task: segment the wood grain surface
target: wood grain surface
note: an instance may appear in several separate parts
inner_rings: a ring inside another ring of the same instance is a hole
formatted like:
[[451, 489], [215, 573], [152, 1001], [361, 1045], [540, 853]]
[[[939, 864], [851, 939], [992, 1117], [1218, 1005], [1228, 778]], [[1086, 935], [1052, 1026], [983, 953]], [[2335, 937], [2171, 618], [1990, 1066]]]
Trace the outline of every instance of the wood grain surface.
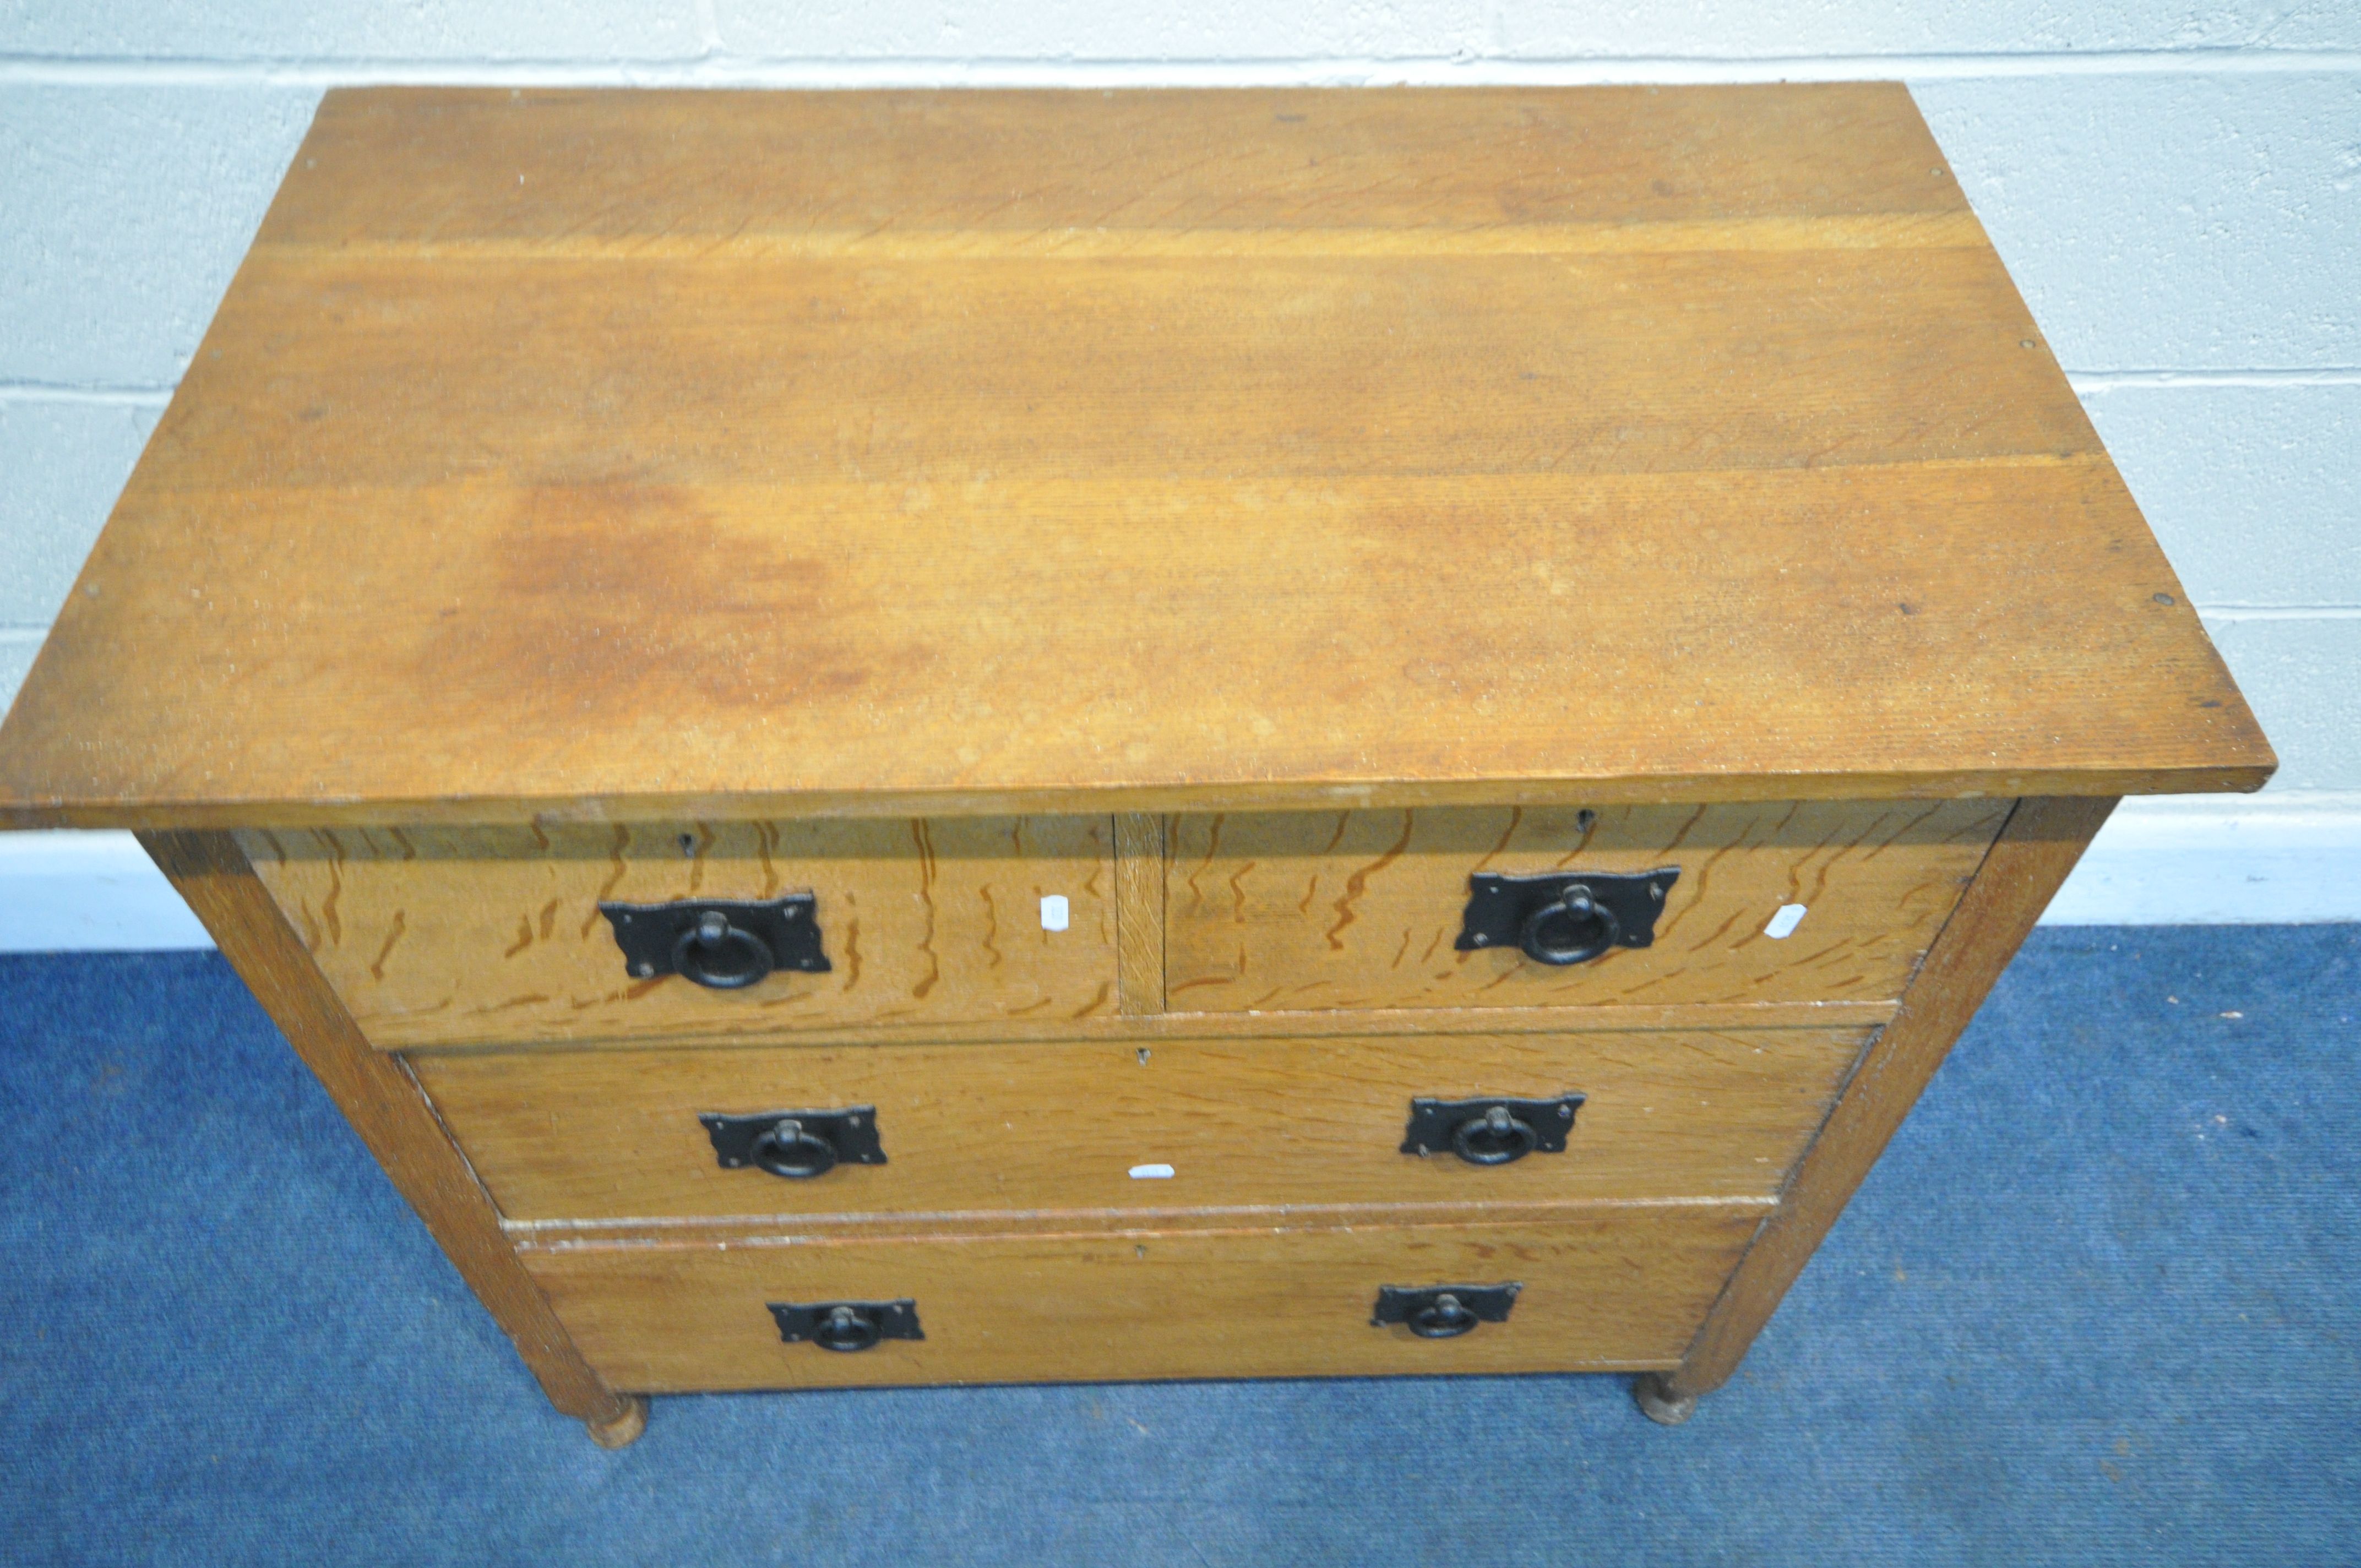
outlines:
[[[1169, 1005], [1177, 1010], [1267, 1012], [1369, 1008], [1492, 1008], [1703, 1003], [1868, 1001], [1897, 997], [2009, 812], [2007, 801], [1763, 804], [1665, 807], [1515, 808], [1184, 816], [1176, 819], [1168, 899]], [[1473, 872], [1519, 873], [1573, 869], [1626, 872], [1679, 867], [1648, 948], [1621, 948], [1564, 969], [1537, 963], [1512, 948], [1455, 951]], [[1781, 940], [1763, 935], [1774, 912], [1791, 903], [1806, 906], [1800, 926]]]
[[[775, 1038], [746, 1035], [694, 1037], [699, 1048], [759, 1049], [789, 1040], [796, 1046], [938, 1045], [1010, 1046], [1089, 1041], [1149, 1047], [1161, 1041], [1436, 1037], [1489, 1034], [1559, 1035], [1570, 1033], [1859, 1027], [1882, 1025], [1895, 1010], [1892, 1000], [1480, 1009], [1475, 1008], [1334, 1010], [1323, 1012], [1099, 1014], [1079, 1019], [985, 1018], [959, 1021], [817, 1025]], [[540, 1041], [507, 1040], [490, 1036], [423, 1047], [441, 1055], [507, 1053], [525, 1047], [557, 1053], [630, 1051], [686, 1040], [629, 1036]], [[406, 1047], [379, 1046], [397, 1054]]]
[[1114, 818], [1120, 1007], [1126, 1015], [1148, 1015], [1163, 1013], [1166, 1002], [1166, 819], [1158, 815], [1122, 813]]
[[[1367, 1210], [1352, 1226], [837, 1241], [788, 1238], [712, 1246], [529, 1248], [521, 1255], [593, 1364], [615, 1386], [650, 1391], [925, 1383], [1599, 1370], [1670, 1366], [1765, 1211], [1761, 1202], [1607, 1205], [1548, 1218], [1499, 1219], [1477, 1211], [1411, 1224]], [[848, 1354], [782, 1343], [765, 1303], [914, 1299], [925, 1338]], [[1427, 1340], [1369, 1322], [1378, 1287], [1513, 1282], [1525, 1285], [1508, 1320], [1453, 1340]]]
[[[541, 828], [262, 830], [239, 835], [262, 878], [360, 1026], [381, 1049], [445, 1043], [596, 1038], [772, 1036], [849, 1025], [994, 1019], [1070, 1022], [1115, 1011], [1111, 824], [1105, 817], [848, 822], [672, 822]], [[813, 891], [829, 973], [777, 972], [744, 991], [707, 990], [676, 976], [631, 978], [599, 902], [663, 903], [694, 897], [758, 899]], [[1068, 898], [1068, 928], [1045, 930], [1038, 905], [1050, 893]]]
[[[1337, 92], [1301, 91], [700, 93], [505, 92], [341, 93], [329, 99], [259, 238], [264, 247], [567, 249], [588, 255], [737, 247], [752, 254], [1105, 254], [1133, 247], [1656, 247], [1692, 230], [1706, 248], [1728, 248], [1730, 230], [1761, 225], [1820, 247], [1823, 232], [1916, 233], [1923, 243], [1981, 247], [1982, 237], [1907, 93], [1893, 84], [1837, 86]], [[505, 184], [486, 175], [486, 148], [496, 147], [515, 178]]]
[[334, 91], [0, 735], [0, 821], [26, 824], [303, 824], [1648, 801], [2256, 788], [2272, 755], [1900, 85], [1401, 92], [761, 94]]
[[[509, 1222], [556, 1222], [625, 1218], [1198, 1209], [1773, 1195], [1872, 1031], [1858, 1029], [1171, 1044], [1142, 1048], [1093, 1043], [994, 1048], [908, 1047], [416, 1056], [411, 1065]], [[845, 1165], [809, 1180], [721, 1168], [698, 1115], [873, 1106], [885, 1165]], [[1543, 1097], [1585, 1094], [1563, 1154], [1533, 1154], [1508, 1166], [1478, 1168], [1444, 1151], [1426, 1157], [1400, 1153], [1412, 1098]], [[1137, 1179], [1133, 1169], [1169, 1166], [1169, 1179]]]
[[[2019, 802], [1971, 888], [1945, 927], [1892, 1022], [1864, 1057], [1783, 1190], [1778, 1209], [1768, 1219], [1664, 1391], [1675, 1398], [1708, 1393], [1726, 1382], [1899, 1126], [2048, 904], [2117, 803], [2111, 799], [2034, 798]], [[1944, 1195], [1929, 1192], [1924, 1201], [1940, 1203]]]
[[142, 845], [203, 923], [239, 977], [250, 988], [467, 1283], [508, 1335], [555, 1408], [587, 1422], [602, 1442], [623, 1435], [634, 1416], [634, 1401], [602, 1382], [582, 1357], [512, 1249], [489, 1197], [449, 1137], [406, 1066], [370, 1048], [248, 865], [231, 835], [220, 832], [143, 834]]

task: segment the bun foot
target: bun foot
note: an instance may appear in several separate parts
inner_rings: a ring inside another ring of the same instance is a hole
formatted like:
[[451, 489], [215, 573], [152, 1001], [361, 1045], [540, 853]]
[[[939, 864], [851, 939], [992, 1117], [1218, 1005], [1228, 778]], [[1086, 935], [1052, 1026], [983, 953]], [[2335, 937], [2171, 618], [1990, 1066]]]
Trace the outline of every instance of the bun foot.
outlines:
[[603, 1449], [615, 1450], [627, 1446], [641, 1437], [646, 1428], [648, 1403], [644, 1396], [619, 1396], [620, 1410], [606, 1420], [586, 1419], [585, 1426], [592, 1441]]
[[1669, 1391], [1662, 1373], [1639, 1374], [1633, 1380], [1632, 1394], [1639, 1409], [1652, 1421], [1669, 1426], [1685, 1422], [1694, 1414], [1698, 1402], [1697, 1395], [1675, 1396]]

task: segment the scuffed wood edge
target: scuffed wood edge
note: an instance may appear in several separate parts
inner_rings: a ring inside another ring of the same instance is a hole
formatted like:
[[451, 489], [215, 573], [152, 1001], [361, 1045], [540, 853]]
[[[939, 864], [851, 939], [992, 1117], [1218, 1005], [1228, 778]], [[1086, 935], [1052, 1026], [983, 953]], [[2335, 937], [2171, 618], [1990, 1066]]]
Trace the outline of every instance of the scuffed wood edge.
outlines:
[[1729, 1378], [1898, 1127], [2042, 912], [2117, 802], [2114, 798], [2033, 797], [2020, 801], [1905, 992], [1894, 1018], [1864, 1054], [1676, 1370], [1664, 1376], [1664, 1390], [1676, 1399], [1710, 1393]]
[[579, 1037], [499, 1036], [466, 1042], [382, 1038], [373, 1043], [383, 1053], [448, 1056], [524, 1051], [563, 1053], [614, 1050], [836, 1048], [857, 1046], [1153, 1044], [1164, 1040], [1259, 1040], [1420, 1036], [1544, 1035], [1576, 1037], [1596, 1035], [1707, 1030], [1808, 1029], [1883, 1025], [1894, 1014], [1894, 1000], [1857, 1002], [1743, 1003], [1703, 1003], [1552, 1008], [1480, 1008], [1279, 1013], [1117, 1014], [1063, 1021], [975, 1020], [914, 1025], [856, 1025], [805, 1030], [675, 1031]]
[[1158, 1014], [1166, 1008], [1166, 821], [1161, 816], [1119, 812], [1115, 818], [1118, 986], [1120, 1013], [1126, 1015]]
[[980, 1210], [907, 1214], [802, 1214], [570, 1222], [511, 1222], [507, 1229], [522, 1255], [537, 1255], [654, 1248], [783, 1249], [903, 1241], [1073, 1240], [1167, 1236], [1258, 1236], [1382, 1230], [1454, 1233], [1472, 1225], [1583, 1223], [1622, 1214], [1660, 1221], [1692, 1212], [1767, 1212], [1775, 1201], [1768, 1196], [1725, 1195], [1713, 1197], [1587, 1198], [1554, 1201], [1359, 1202], [1128, 1210]]
[[141, 834], [140, 843], [214, 938], [222, 952], [338, 1105], [368, 1148], [502, 1329], [556, 1408], [599, 1429], [617, 1429], [631, 1416], [631, 1398], [609, 1390], [583, 1358], [502, 1231], [500, 1215], [404, 1063], [371, 1048], [227, 832], [170, 831]]
[[2016, 771], [1938, 770], [1923, 772], [1713, 773], [1555, 779], [1496, 778], [1115, 784], [1045, 788], [710, 793], [672, 792], [623, 795], [278, 798], [223, 798], [156, 793], [133, 798], [31, 788], [20, 773], [0, 764], [0, 829], [76, 828], [162, 830], [196, 828], [523, 824], [686, 819], [712, 821], [801, 817], [905, 817], [1214, 811], [1385, 809], [1450, 806], [1699, 805], [1761, 801], [2062, 796], [2114, 798], [2125, 795], [2251, 793], [2264, 787], [2277, 764], [2267, 752], [2254, 760]]

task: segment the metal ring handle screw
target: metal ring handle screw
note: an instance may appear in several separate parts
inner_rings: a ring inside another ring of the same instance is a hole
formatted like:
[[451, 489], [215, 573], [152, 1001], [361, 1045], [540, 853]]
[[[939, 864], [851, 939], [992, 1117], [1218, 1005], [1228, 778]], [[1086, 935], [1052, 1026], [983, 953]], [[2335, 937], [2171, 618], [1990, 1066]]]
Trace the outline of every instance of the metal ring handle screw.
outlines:
[[675, 946], [673, 959], [675, 970], [696, 984], [714, 989], [740, 989], [752, 985], [769, 974], [776, 962], [774, 953], [759, 936], [733, 924], [723, 912], [709, 909], [700, 916], [695, 927], [685, 932]]
[[1492, 1105], [1482, 1115], [1467, 1118], [1454, 1130], [1452, 1141], [1455, 1153], [1466, 1163], [1487, 1167], [1510, 1164], [1531, 1153], [1538, 1146], [1539, 1135], [1532, 1126], [1513, 1115], [1505, 1105]]
[[1620, 923], [1610, 910], [1594, 902], [1587, 889], [1574, 883], [1563, 890], [1558, 901], [1534, 911], [1522, 925], [1519, 943], [1526, 955], [1542, 963], [1563, 967], [1597, 958], [1616, 945], [1621, 936]]

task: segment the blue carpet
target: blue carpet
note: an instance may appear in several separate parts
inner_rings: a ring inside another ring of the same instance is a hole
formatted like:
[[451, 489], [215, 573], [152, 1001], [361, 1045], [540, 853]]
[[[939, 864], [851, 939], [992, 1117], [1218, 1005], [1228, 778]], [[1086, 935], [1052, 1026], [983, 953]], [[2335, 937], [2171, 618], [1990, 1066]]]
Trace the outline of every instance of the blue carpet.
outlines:
[[0, 958], [0, 1557], [29, 1563], [2335, 1563], [2361, 1556], [2361, 1075], [2355, 1072], [2361, 927], [2070, 929], [2037, 933], [1732, 1384], [1676, 1431], [1639, 1420], [1619, 1377], [1163, 1385], [675, 1398], [657, 1402], [645, 1440], [609, 1455], [548, 1409], [511, 1353], [226, 967], [210, 954]]

